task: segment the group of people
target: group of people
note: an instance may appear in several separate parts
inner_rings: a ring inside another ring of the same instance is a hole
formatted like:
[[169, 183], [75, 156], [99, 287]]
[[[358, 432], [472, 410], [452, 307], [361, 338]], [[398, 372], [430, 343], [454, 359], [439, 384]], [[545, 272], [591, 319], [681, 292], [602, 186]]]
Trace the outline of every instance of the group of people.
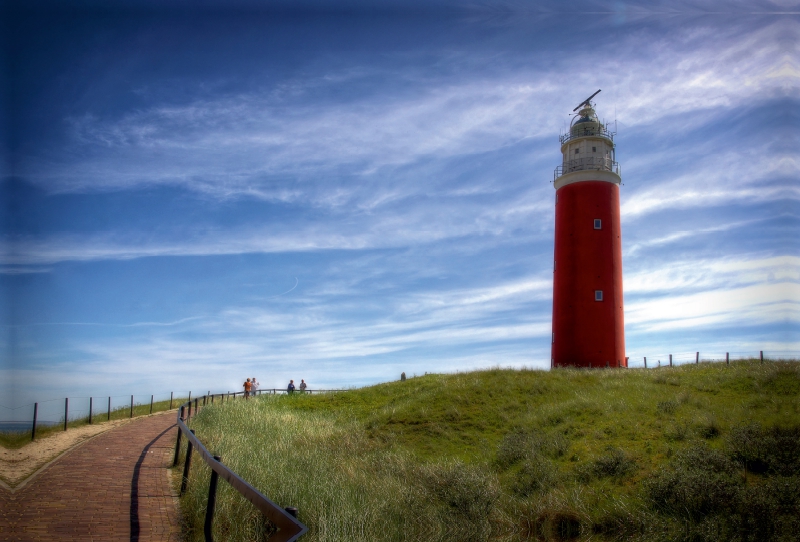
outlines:
[[[243, 385], [244, 389], [244, 394], [245, 398], [249, 398], [251, 396], [255, 396], [259, 386], [259, 384], [254, 376], [253, 378], [247, 378]], [[294, 380], [290, 380], [290, 382], [287, 387], [287, 393], [292, 393], [296, 390]], [[304, 393], [307, 388], [307, 384], [302, 378], [299, 386], [299, 390]]]
[[[292, 394], [295, 390], [294, 380], [290, 380], [290, 382], [287, 387], [287, 393]], [[307, 385], [303, 379], [301, 379], [301, 382], [299, 386], [299, 390], [304, 393], [307, 388]]]
[[244, 395], [246, 399], [250, 396], [255, 395], [258, 389], [259, 384], [254, 376], [251, 378], [247, 378], [243, 385], [244, 387]]

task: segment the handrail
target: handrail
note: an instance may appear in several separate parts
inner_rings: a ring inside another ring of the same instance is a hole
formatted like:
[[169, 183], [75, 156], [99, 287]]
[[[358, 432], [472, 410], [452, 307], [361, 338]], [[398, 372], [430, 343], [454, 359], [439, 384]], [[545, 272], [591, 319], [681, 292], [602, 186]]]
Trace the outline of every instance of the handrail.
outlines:
[[[184, 421], [185, 408], [188, 407], [188, 414], [185, 419], [191, 419], [191, 400], [181, 405], [177, 420], [177, 425], [179, 430], [173, 467], [177, 462], [182, 434], [188, 439], [188, 447], [184, 475], [187, 479], [192, 450], [196, 450], [213, 472], [220, 476], [264, 514], [279, 530], [270, 538], [270, 542], [293, 542], [297, 540], [308, 531], [307, 527], [293, 516], [292, 512], [296, 513], [296, 509], [290, 508], [282, 508], [272, 501], [210, 453], [195, 434], [188, 427]], [[213, 519], [215, 497], [211, 494], [216, 492], [216, 481], [212, 473], [212, 480], [207, 511], [205, 537], [207, 541], [211, 541], [210, 526]], [[196, 415], [199, 400], [206, 406], [209, 395], [194, 399]], [[181, 488], [185, 490], [185, 479]]]

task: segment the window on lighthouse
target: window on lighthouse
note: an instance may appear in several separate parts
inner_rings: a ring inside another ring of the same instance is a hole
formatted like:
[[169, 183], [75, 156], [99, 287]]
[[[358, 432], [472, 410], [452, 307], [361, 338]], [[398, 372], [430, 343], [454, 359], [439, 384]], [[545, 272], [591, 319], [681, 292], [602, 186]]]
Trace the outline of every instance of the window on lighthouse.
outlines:
[[603, 291], [601, 290], [595, 290], [595, 301], [602, 301], [603, 299]]
[[594, 219], [594, 229], [598, 230], [602, 229], [602, 226], [601, 219]]

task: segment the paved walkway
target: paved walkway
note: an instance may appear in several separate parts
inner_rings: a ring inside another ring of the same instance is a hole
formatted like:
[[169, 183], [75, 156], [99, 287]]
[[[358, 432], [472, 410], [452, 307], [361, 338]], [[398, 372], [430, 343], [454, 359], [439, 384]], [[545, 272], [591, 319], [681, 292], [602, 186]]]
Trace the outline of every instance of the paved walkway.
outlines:
[[172, 489], [167, 468], [171, 464], [176, 436], [175, 411], [136, 419], [130, 423], [103, 433], [65, 454], [13, 494], [0, 488], [0, 540], [17, 542], [40, 541], [180, 541], [176, 492]]

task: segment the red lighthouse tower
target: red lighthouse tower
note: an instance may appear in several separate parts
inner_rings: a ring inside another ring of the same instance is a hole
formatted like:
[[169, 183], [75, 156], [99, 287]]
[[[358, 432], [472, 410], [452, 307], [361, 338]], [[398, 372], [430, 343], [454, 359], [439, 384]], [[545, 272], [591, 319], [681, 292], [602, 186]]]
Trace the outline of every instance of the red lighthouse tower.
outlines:
[[554, 277], [551, 358], [551, 367], [627, 367], [625, 355], [619, 189], [621, 178], [615, 156], [614, 134], [598, 120], [591, 100], [599, 90], [572, 111], [580, 110], [572, 120], [569, 132], [560, 137], [563, 162], [554, 172], [554, 185], [556, 192]]

